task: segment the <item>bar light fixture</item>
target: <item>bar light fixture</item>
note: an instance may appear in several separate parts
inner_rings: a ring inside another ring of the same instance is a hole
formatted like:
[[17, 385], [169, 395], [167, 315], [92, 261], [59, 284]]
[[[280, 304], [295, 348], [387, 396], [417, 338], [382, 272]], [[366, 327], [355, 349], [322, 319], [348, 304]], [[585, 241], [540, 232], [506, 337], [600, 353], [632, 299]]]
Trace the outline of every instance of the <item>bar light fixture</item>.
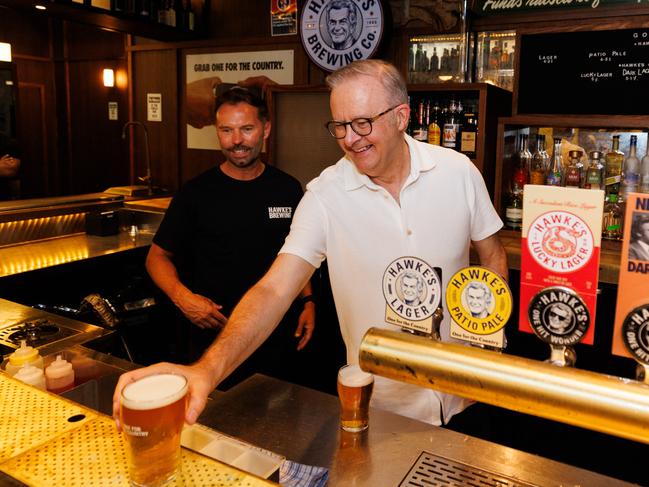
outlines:
[[103, 85], [106, 87], [114, 87], [115, 85], [115, 74], [113, 69], [111, 69], [107, 68], [103, 70]]
[[7, 62], [11, 62], [12, 60], [11, 49], [11, 44], [3, 42], [0, 42], [0, 61]]

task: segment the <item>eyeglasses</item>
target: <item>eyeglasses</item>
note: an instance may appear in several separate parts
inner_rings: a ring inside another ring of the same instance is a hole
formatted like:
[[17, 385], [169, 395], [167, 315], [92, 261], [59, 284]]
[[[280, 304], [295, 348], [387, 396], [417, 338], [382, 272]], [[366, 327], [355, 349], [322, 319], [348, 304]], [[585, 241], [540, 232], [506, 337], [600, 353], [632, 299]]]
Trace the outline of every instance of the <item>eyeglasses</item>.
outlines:
[[560, 320], [561, 321], [567, 321], [569, 317], [567, 316], [569, 315], [560, 315], [553, 311], [550, 311], [549, 313], [549, 317], [552, 318], [556, 318]]
[[332, 136], [337, 139], [341, 139], [345, 137], [347, 131], [346, 127], [349, 125], [356, 134], [360, 136], [364, 136], [369, 135], [372, 131], [372, 123], [379, 119], [382, 116], [401, 105], [401, 104], [388, 108], [388, 109], [371, 118], [356, 118], [348, 122], [330, 121], [324, 125]]

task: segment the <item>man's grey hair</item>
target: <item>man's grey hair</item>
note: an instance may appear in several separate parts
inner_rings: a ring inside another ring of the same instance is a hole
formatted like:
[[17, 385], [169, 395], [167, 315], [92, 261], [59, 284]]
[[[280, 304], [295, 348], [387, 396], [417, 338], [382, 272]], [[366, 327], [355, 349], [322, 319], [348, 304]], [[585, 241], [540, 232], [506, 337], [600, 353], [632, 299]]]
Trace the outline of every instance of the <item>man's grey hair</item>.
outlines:
[[326, 77], [327, 86], [332, 90], [344, 82], [355, 78], [364, 77], [376, 78], [380, 81], [384, 88], [391, 105], [403, 104], [408, 103], [408, 93], [406, 83], [402, 75], [395, 66], [385, 61], [376, 59], [363, 60], [355, 61], [337, 70]]
[[493, 297], [491, 291], [488, 286], [480, 282], [470, 281], [466, 288], [467, 294], [469, 289], [482, 290], [484, 294], [483, 298], [485, 303], [489, 306], [491, 305], [492, 297]]

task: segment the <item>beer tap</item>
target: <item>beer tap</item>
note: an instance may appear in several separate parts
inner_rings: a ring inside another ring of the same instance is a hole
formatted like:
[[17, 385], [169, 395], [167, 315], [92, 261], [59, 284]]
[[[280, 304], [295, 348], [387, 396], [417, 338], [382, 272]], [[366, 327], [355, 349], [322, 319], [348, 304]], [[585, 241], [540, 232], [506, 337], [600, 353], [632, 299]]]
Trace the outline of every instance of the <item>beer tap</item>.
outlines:
[[129, 121], [124, 124], [122, 131], [122, 139], [126, 139], [127, 129], [130, 125], [134, 125], [141, 126], [144, 132], [145, 146], [146, 176], [142, 177], [138, 177], [139, 180], [147, 183], [148, 193], [149, 197], [153, 195], [153, 188], [151, 171], [150, 158], [150, 148], [148, 135], [148, 131], [145, 125], [138, 121]]

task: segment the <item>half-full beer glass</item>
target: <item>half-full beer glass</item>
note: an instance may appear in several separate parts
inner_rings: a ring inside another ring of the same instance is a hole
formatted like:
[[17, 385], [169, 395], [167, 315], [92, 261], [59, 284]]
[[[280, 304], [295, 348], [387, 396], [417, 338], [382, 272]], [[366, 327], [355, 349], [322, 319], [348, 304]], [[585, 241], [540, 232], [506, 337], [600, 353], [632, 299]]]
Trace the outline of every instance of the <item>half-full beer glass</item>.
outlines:
[[340, 413], [341, 426], [343, 430], [350, 432], [357, 432], [362, 431], [368, 428], [369, 412], [369, 405], [373, 387], [374, 379], [373, 375], [362, 371], [358, 365], [354, 364], [348, 364], [340, 369], [338, 375], [337, 388], [341, 408]]
[[160, 374], [145, 377], [126, 386], [121, 392], [121, 411], [120, 418], [125, 440], [130, 481], [132, 486], [162, 486], [174, 479], [180, 466], [181, 453], [180, 440], [185, 414], [188, 385], [185, 377], [173, 374]]

